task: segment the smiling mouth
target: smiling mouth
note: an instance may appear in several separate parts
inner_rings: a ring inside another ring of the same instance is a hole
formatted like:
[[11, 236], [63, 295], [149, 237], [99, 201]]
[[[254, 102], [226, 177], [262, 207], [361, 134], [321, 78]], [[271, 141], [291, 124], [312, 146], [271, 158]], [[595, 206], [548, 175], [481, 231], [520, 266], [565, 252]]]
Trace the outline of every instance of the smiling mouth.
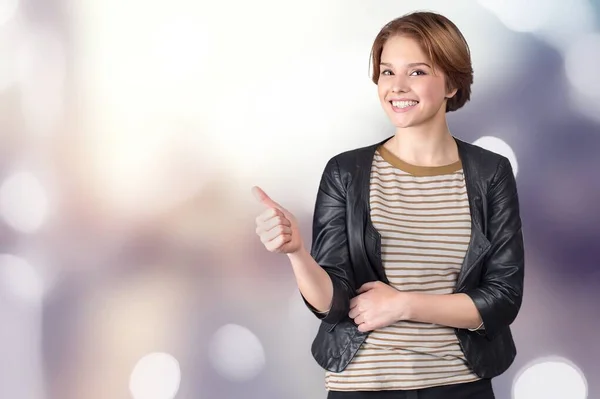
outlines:
[[418, 101], [390, 101], [393, 107], [402, 109], [414, 106], [418, 104]]

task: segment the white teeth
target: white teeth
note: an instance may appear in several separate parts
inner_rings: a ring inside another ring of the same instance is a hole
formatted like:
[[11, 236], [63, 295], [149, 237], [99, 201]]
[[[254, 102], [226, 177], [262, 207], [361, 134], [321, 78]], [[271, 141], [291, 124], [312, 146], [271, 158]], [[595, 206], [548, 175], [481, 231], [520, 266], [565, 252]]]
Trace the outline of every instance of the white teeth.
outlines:
[[414, 101], [392, 101], [392, 105], [395, 107], [400, 108], [404, 108], [418, 104], [418, 102]]

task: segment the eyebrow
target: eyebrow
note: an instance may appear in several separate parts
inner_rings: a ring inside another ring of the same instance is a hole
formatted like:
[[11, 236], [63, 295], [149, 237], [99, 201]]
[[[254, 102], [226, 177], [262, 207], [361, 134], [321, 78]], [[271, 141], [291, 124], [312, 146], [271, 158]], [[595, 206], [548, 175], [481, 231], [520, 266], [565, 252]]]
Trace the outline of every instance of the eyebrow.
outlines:
[[[411, 68], [419, 66], [426, 66], [430, 68], [432, 67], [428, 64], [423, 62], [418, 62], [416, 63], [411, 63], [407, 64], [407, 67]], [[393, 66], [389, 63], [381, 62], [380, 65], [386, 66], [391, 68]]]

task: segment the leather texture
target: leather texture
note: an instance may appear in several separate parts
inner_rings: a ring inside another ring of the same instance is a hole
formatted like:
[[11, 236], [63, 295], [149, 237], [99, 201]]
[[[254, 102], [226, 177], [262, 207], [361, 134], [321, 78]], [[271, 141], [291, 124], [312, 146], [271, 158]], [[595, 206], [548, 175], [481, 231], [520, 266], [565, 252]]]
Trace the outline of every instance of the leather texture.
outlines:
[[[518, 314], [522, 301], [524, 273], [524, 248], [516, 183], [510, 161], [505, 157], [455, 138], [464, 172], [472, 223], [471, 240], [458, 277], [455, 292], [470, 295], [485, 324], [485, 330], [474, 331], [454, 329], [471, 369], [481, 378], [491, 378], [503, 373], [512, 363], [516, 355], [516, 347], [509, 327]], [[328, 161], [321, 178], [314, 212], [311, 254], [317, 263], [327, 271], [333, 282], [333, 296], [330, 310], [326, 313], [319, 313], [305, 300], [306, 305], [322, 321], [312, 345], [312, 353], [317, 363], [325, 369], [335, 372], [344, 370], [369, 334], [360, 332], [353, 320], [348, 317], [350, 300], [362, 284], [378, 280], [388, 284], [381, 258], [381, 237], [370, 220], [369, 183], [371, 167], [376, 148], [390, 138], [376, 144], [338, 154]]]

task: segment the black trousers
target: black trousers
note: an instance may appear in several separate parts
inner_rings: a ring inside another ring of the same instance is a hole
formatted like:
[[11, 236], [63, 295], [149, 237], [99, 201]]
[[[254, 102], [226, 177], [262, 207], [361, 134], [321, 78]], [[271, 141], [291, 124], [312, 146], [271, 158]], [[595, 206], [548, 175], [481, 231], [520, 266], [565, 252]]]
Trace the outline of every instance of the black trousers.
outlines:
[[372, 391], [329, 391], [327, 399], [495, 399], [490, 379], [482, 379], [474, 382], [449, 385], [413, 390]]

